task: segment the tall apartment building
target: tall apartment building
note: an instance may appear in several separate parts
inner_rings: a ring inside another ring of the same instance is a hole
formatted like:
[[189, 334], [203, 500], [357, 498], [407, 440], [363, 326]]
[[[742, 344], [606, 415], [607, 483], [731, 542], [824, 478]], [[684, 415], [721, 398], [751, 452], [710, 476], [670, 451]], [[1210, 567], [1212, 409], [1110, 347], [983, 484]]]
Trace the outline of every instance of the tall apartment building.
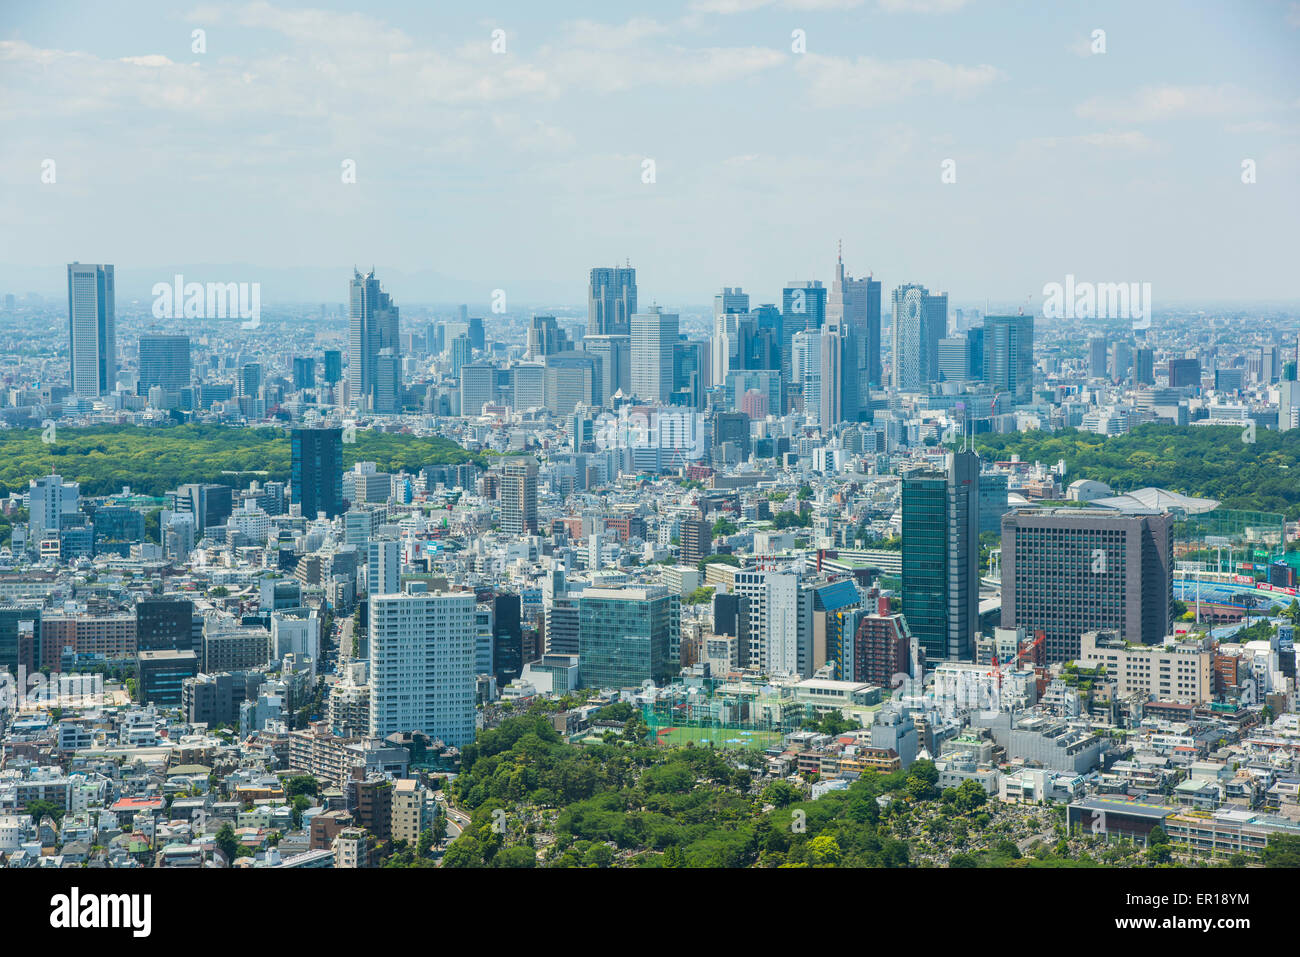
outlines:
[[475, 727], [475, 597], [472, 592], [371, 595], [369, 606], [370, 662], [370, 736], [381, 738], [396, 732], [421, 731], [452, 746], [462, 747], [473, 740]]
[[79, 397], [94, 398], [113, 391], [118, 370], [115, 331], [115, 292], [114, 269], [112, 265], [74, 263], [67, 265], [71, 379], [73, 393]]
[[681, 561], [688, 565], [696, 565], [704, 558], [712, 553], [712, 526], [707, 519], [688, 519], [681, 522], [679, 536]]
[[1119, 512], [1101, 509], [1061, 508], [1036, 510], [1022, 509], [1005, 514], [1002, 524], [1002, 627], [1044, 632], [1047, 664], [1079, 659], [1082, 635], [1089, 631], [1114, 631], [1124, 642], [1159, 644], [1169, 632], [1173, 597], [1173, 515], [1155, 511]]
[[537, 513], [537, 490], [538, 468], [537, 461], [530, 456], [518, 456], [506, 459], [502, 466], [502, 478], [500, 490], [501, 518], [501, 529], [505, 534], [520, 535], [536, 534], [538, 530]]

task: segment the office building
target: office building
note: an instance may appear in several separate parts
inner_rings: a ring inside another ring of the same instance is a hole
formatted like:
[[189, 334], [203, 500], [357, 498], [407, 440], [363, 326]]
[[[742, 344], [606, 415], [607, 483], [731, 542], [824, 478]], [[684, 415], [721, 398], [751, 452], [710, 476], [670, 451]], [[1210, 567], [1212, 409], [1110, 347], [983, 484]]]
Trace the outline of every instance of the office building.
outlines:
[[680, 660], [680, 598], [661, 586], [642, 588], [611, 589], [587, 588], [578, 599], [579, 623], [579, 660], [583, 686], [597, 689], [635, 687], [648, 680], [661, 684], [678, 673]]
[[1081, 652], [1080, 636], [1089, 631], [1114, 631], [1125, 642], [1159, 644], [1170, 631], [1173, 590], [1173, 515], [1161, 512], [1119, 512], [1101, 509], [1059, 508], [1038, 510], [1022, 509], [1005, 514], [1002, 524], [1002, 627], [1045, 632], [1046, 659], [1049, 664], [1077, 659]]
[[348, 370], [351, 404], [361, 411], [390, 411], [393, 390], [391, 382], [394, 363], [390, 360], [384, 363], [384, 391], [380, 392], [379, 359], [382, 350], [392, 350], [392, 357], [400, 356], [400, 344], [398, 340], [399, 312], [387, 293], [383, 292], [373, 270], [364, 276], [355, 270], [350, 286], [349, 361]]
[[678, 339], [678, 314], [664, 313], [660, 307], [652, 306], [649, 312], [634, 314], [631, 318], [631, 339], [630, 354], [632, 395], [646, 402], [668, 403], [673, 391], [673, 348]]
[[313, 521], [320, 513], [332, 519], [344, 511], [342, 487], [342, 430], [338, 428], [308, 428], [304, 427], [291, 430], [291, 501], [300, 505], [302, 515]]
[[997, 393], [1005, 395], [1009, 400], [1006, 405], [1028, 404], [1033, 398], [1034, 371], [1033, 350], [1034, 324], [1032, 315], [986, 316], [983, 325], [983, 381]]
[[628, 335], [631, 331], [631, 318], [637, 311], [637, 297], [636, 270], [629, 265], [625, 267], [603, 268], [593, 268], [590, 273], [587, 331], [593, 335]]
[[146, 333], [139, 337], [139, 375], [137, 383], [137, 394], [147, 396], [150, 389], [156, 386], [168, 391], [178, 391], [190, 385], [191, 371], [190, 340], [188, 336]]
[[868, 386], [878, 388], [882, 386], [881, 341], [881, 283], [872, 279], [870, 275], [864, 278], [856, 279], [846, 273], [841, 254], [837, 258], [836, 271], [826, 303], [825, 322], [829, 324], [840, 321], [853, 336], [857, 351], [855, 359], [860, 381]]
[[631, 340], [629, 335], [587, 335], [582, 338], [582, 351], [598, 360], [600, 370], [597, 400], [600, 405], [609, 405], [611, 397], [620, 392], [625, 396], [631, 394]]
[[136, 604], [136, 642], [139, 651], [179, 650], [193, 650], [193, 603], [186, 598], [143, 598]]
[[972, 452], [949, 453], [945, 472], [917, 470], [905, 474], [902, 481], [902, 545], [903, 613], [928, 660], [972, 660], [978, 624], [979, 494], [980, 459]]
[[113, 266], [72, 263], [67, 266], [71, 377], [73, 394], [80, 397], [95, 398], [114, 390], [118, 370], [115, 334], [115, 287]]
[[475, 728], [475, 595], [470, 592], [372, 595], [369, 600], [370, 666], [370, 737], [385, 737], [391, 734], [419, 731], [459, 748], [473, 741]]
[[892, 353], [891, 386], [898, 391], [926, 391], [929, 383], [939, 380], [938, 355], [939, 341], [947, 335], [948, 295], [944, 294], [932, 295], [925, 286], [915, 284], [904, 284], [893, 291]]

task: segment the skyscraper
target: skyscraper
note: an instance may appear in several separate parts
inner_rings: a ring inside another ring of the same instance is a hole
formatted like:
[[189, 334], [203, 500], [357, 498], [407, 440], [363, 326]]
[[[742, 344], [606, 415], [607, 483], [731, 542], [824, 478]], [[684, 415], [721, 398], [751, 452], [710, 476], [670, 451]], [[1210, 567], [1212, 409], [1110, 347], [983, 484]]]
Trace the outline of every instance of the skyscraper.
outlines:
[[903, 613], [927, 658], [934, 660], [971, 660], [978, 626], [979, 492], [980, 459], [972, 452], [949, 453], [945, 472], [918, 470], [906, 474], [902, 481], [902, 545]]
[[608, 404], [611, 397], [620, 390], [626, 396], [631, 390], [630, 355], [630, 335], [587, 335], [582, 338], [582, 350], [590, 355], [598, 358], [600, 363], [599, 396], [601, 404]]
[[116, 382], [117, 364], [115, 333], [115, 314], [114, 267], [110, 265], [79, 264], [75, 262], [67, 266], [71, 373], [72, 389], [76, 396], [93, 398], [113, 391]]
[[475, 595], [471, 592], [372, 595], [369, 600], [370, 658], [370, 736], [382, 738], [395, 733], [419, 731], [461, 748], [473, 740], [475, 731]]
[[896, 288], [893, 292], [892, 351], [891, 386], [898, 391], [925, 391], [929, 382], [938, 381], [938, 342], [947, 335], [948, 294], [931, 295], [924, 285], [906, 284]]
[[983, 361], [983, 381], [995, 390], [1013, 396], [1016, 404], [1027, 404], [1033, 398], [1033, 342], [1034, 328], [1032, 315], [986, 316], [984, 320]]
[[860, 399], [858, 338], [852, 326], [842, 318], [828, 318], [820, 337], [820, 406], [818, 421], [823, 431], [828, 431], [841, 422], [857, 420]]
[[529, 327], [526, 358], [537, 359], [563, 351], [567, 347], [567, 334], [559, 327], [555, 317], [548, 315], [538, 315], [531, 318]]
[[594, 335], [625, 335], [630, 333], [630, 320], [637, 310], [637, 289], [635, 268], [629, 267], [593, 268], [590, 272], [588, 322], [587, 331]]
[[1006, 513], [1002, 522], [1002, 627], [1044, 631], [1047, 664], [1068, 661], [1080, 657], [1082, 633], [1097, 630], [1115, 630], [1126, 642], [1157, 644], [1169, 633], [1173, 595], [1173, 515], [1155, 511], [1121, 512], [1101, 509], [1061, 508], [1057, 509], [1023, 509]]
[[352, 404], [361, 411], [390, 412], [392, 391], [386, 380], [392, 373], [392, 363], [385, 368], [385, 393], [379, 394], [378, 358], [382, 350], [390, 349], [395, 357], [400, 356], [400, 344], [398, 340], [399, 315], [388, 294], [383, 292], [373, 270], [364, 276], [355, 270], [350, 289], [349, 363], [348, 372]]
[[307, 357], [294, 357], [292, 366], [294, 385], [296, 392], [311, 389], [315, 386], [315, 357]]
[[327, 384], [332, 385], [337, 384], [342, 378], [342, 353], [337, 350], [325, 350], [324, 355], [324, 379]]
[[631, 319], [631, 386], [633, 395], [646, 402], [667, 403], [673, 391], [673, 348], [678, 339], [678, 314], [664, 313], [659, 306], [652, 306], [649, 312], [634, 314]]
[[724, 287], [714, 298], [714, 324], [711, 355], [711, 382], [723, 383], [728, 372], [738, 364], [739, 346], [737, 334], [737, 326], [740, 319], [749, 313], [749, 296], [739, 287]]
[[881, 387], [881, 283], [869, 277], [855, 279], [846, 274], [842, 256], [837, 257], [836, 271], [827, 300], [825, 317], [827, 324], [842, 319], [855, 338], [857, 352], [854, 358], [863, 383], [877, 387]]
[[331, 520], [343, 511], [342, 476], [342, 430], [338, 428], [305, 428], [294, 428], [291, 432], [291, 501], [301, 505], [301, 514], [313, 521], [321, 511]]
[[503, 464], [500, 497], [502, 518], [501, 523], [502, 531], [507, 534], [520, 535], [536, 534], [538, 530], [537, 517], [537, 486], [538, 468], [536, 460], [529, 456], [518, 456], [507, 459]]
[[137, 384], [137, 394], [147, 396], [150, 388], [158, 386], [169, 391], [177, 391], [190, 385], [191, 373], [190, 340], [188, 336], [145, 333], [139, 337], [139, 376]]

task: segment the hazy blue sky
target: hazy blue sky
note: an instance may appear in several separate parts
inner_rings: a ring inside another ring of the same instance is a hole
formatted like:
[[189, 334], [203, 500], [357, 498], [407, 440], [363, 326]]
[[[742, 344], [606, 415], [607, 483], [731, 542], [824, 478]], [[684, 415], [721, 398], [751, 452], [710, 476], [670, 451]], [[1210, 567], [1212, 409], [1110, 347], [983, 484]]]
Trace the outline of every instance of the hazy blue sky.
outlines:
[[[632, 259], [644, 300], [704, 302], [720, 285], [743, 285], [759, 301], [779, 301], [780, 285], [795, 277], [830, 280], [839, 237], [851, 272], [872, 272], [889, 287], [910, 279], [949, 291], [955, 300], [1026, 298], [1070, 272], [1087, 281], [1151, 281], [1156, 305], [1175, 298], [1300, 299], [1300, 4], [1291, 0], [1073, 2], [972, 0], [694, 0], [690, 2], [367, 3], [364, 13], [340, 3], [5, 3], [0, 19], [0, 289], [59, 289], [66, 261], [113, 262], [123, 269], [188, 264], [251, 264], [279, 277], [296, 268], [364, 265], [461, 281], [484, 288], [555, 288], [580, 300], [587, 268]], [[263, 285], [263, 301], [304, 295], [288, 281]], [[257, 268], [242, 269], [192, 279], [258, 280]], [[345, 277], [303, 298], [342, 299]], [[398, 302], [431, 295], [386, 281]], [[206, 53], [191, 52], [192, 29], [206, 30]], [[1256, 161], [1257, 183], [1242, 184], [1242, 160]], [[1105, 30], [1106, 53], [1090, 52], [1092, 30]], [[341, 183], [341, 163], [355, 160], [357, 183]], [[955, 160], [956, 183], [940, 182], [943, 160]], [[643, 159], [656, 161], [656, 183], [642, 183]], [[56, 183], [41, 183], [43, 160], [55, 160]], [[806, 54], [791, 51], [793, 30], [806, 31]], [[505, 30], [505, 54], [491, 52], [494, 29]]]

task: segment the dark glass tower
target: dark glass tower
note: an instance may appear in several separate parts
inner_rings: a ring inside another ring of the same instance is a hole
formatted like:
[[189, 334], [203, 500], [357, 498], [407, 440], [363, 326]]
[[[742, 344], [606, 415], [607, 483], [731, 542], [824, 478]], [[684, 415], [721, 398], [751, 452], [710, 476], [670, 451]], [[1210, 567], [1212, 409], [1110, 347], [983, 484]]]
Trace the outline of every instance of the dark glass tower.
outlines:
[[331, 519], [344, 512], [342, 490], [342, 430], [338, 428], [294, 428], [291, 433], [291, 501], [301, 505], [302, 514], [310, 520], [322, 512]]

